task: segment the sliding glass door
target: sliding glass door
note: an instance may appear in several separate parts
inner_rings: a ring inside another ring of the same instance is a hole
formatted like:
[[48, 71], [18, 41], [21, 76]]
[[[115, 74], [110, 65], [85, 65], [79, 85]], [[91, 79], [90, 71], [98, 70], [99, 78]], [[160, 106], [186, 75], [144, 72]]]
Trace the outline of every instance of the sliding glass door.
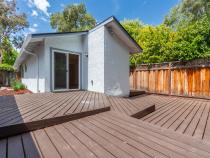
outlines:
[[72, 89], [79, 89], [80, 71], [80, 56], [77, 54], [61, 52], [54, 51], [53, 53], [52, 62], [52, 72], [53, 76], [52, 81], [53, 87], [53, 91], [60, 91]]

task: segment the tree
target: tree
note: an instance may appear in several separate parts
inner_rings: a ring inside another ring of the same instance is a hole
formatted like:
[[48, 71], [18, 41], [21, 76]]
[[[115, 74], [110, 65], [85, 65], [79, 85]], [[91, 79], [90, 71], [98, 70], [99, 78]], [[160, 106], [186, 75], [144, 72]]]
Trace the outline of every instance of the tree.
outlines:
[[201, 58], [206, 58], [210, 57], [210, 22], [207, 16], [204, 16], [204, 17], [190, 24], [184, 28], [178, 30], [177, 32], [177, 36], [174, 43], [173, 48], [173, 52], [171, 55], [174, 61], [175, 60], [191, 60]]
[[4, 38], [4, 40], [2, 42], [2, 49], [3, 47], [2, 51], [3, 49], [2, 54], [2, 64], [14, 65], [16, 59], [18, 55], [18, 53], [13, 47], [8, 38]]
[[4, 47], [2, 44], [4, 40], [11, 40], [16, 46], [19, 45], [20, 47], [20, 41], [18, 37], [20, 37], [21, 36], [20, 31], [24, 29], [24, 28], [28, 26], [28, 22], [26, 20], [26, 15], [22, 13], [18, 13], [16, 7], [16, 1], [14, 0], [9, 0], [11, 1], [5, 0], [0, 0], [0, 34], [1, 38], [0, 45], [0, 64], [2, 60], [2, 56], [3, 50], [6, 54], [5, 50], [8, 48], [5, 48], [5, 44]]
[[201, 58], [206, 58], [210, 57], [210, 18], [209, 14], [210, 8], [210, 0], [182, 0], [178, 5], [173, 8], [169, 14], [165, 19], [163, 24], [157, 26], [141, 25], [136, 21], [130, 20], [125, 21], [127, 22], [122, 22], [123, 26], [138, 43], [143, 48], [143, 52], [140, 54], [130, 55], [130, 64], [133, 65], [144, 63], [156, 63], [174, 61], [186, 61]]
[[124, 27], [137, 42], [143, 49], [143, 52], [140, 54], [131, 55], [130, 58], [130, 65], [134, 65], [142, 63], [151, 63], [167, 61], [172, 60], [170, 57], [171, 51], [173, 44], [174, 39], [176, 35], [176, 33], [171, 29], [163, 24], [158, 26], [153, 26], [143, 25], [139, 20], [135, 21], [131, 20], [127, 20], [122, 22], [123, 27]]
[[[133, 20], [126, 19], [120, 23], [122, 24], [122, 25], [131, 36], [133, 38], [134, 38], [137, 43], [140, 41], [140, 33], [139, 33], [141, 29], [142, 29], [144, 25], [143, 24], [139, 19]], [[141, 57], [139, 54], [133, 54], [135, 55], [130, 55], [129, 61], [130, 59], [130, 65], [136, 65], [139, 61]]]
[[162, 62], [169, 61], [173, 60], [171, 56], [172, 51], [174, 43], [174, 39], [176, 38], [176, 32], [175, 32], [168, 27], [163, 24], [162, 24], [158, 26], [146, 26], [141, 29], [139, 33], [140, 35], [139, 44], [142, 46], [143, 50], [142, 56], [138, 62], [139, 63], [157, 63]]
[[143, 24], [139, 19], [133, 20], [129, 20], [127, 19], [121, 22], [122, 25], [127, 31], [131, 36], [132, 37], [137, 41], [139, 41], [140, 34], [139, 33], [140, 29], [143, 28], [144, 25]]
[[92, 15], [88, 13], [84, 4], [80, 4], [76, 5], [69, 5], [64, 8], [63, 12], [60, 12], [54, 13], [51, 15], [50, 22], [52, 28], [57, 30], [59, 32], [78, 31], [81, 31], [88, 30], [94, 27], [96, 23], [96, 21]]
[[164, 24], [173, 28], [176, 29], [180, 27], [184, 27], [188, 25], [189, 23], [194, 22], [198, 20], [204, 16], [207, 16], [210, 20], [210, 1], [208, 0], [182, 0], [179, 4], [175, 6], [165, 18], [164, 20]]
[[26, 15], [23, 13], [18, 13], [16, 7], [16, 0], [9, 0], [11, 1], [4, 0], [0, 0], [0, 29], [1, 37], [11, 38], [18, 35], [16, 34], [18, 33], [26, 27], [28, 26], [28, 23], [26, 19]]

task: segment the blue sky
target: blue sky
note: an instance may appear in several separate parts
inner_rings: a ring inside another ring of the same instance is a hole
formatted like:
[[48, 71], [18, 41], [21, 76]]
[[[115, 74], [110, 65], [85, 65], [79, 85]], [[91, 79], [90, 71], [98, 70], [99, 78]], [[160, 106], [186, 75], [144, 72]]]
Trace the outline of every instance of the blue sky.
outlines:
[[49, 19], [50, 14], [56, 12], [62, 11], [65, 5], [72, 4], [84, 3], [87, 7], [87, 11], [93, 15], [99, 23], [101, 21], [112, 15], [114, 15], [118, 20], [129, 19], [137, 19], [141, 20], [144, 24], [156, 25], [160, 24], [163, 20], [165, 15], [168, 13], [171, 8], [179, 2], [179, 0], [17, 0], [17, 6], [20, 12], [25, 12], [30, 25], [30, 27], [24, 31], [27, 33], [54, 32], [56, 30], [51, 29]]

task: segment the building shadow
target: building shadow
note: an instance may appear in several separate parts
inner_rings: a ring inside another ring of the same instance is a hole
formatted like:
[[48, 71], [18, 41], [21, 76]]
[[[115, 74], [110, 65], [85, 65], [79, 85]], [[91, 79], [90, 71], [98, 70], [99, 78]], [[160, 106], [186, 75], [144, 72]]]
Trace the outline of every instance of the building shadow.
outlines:
[[24, 108], [24, 106], [17, 102], [16, 97], [14, 96], [0, 96], [0, 158], [12, 157], [16, 158], [17, 157], [27, 157], [40, 158], [42, 157], [37, 145], [36, 140], [33, 135], [31, 131], [29, 134], [30, 128], [24, 122], [23, 118], [22, 117], [20, 108]]

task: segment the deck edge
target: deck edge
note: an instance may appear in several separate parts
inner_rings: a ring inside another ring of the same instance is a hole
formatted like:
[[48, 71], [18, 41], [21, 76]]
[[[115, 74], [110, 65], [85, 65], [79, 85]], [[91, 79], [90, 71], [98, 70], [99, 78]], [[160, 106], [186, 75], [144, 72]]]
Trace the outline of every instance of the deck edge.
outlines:
[[89, 116], [104, 112], [109, 111], [110, 111], [110, 107], [106, 107], [102, 108], [89, 111], [82, 112], [69, 115], [66, 115], [53, 118], [46, 119], [35, 121], [24, 123], [9, 126], [1, 127], [0, 128], [0, 139], [7, 137], [16, 135], [36, 130], [63, 123], [74, 120]]

